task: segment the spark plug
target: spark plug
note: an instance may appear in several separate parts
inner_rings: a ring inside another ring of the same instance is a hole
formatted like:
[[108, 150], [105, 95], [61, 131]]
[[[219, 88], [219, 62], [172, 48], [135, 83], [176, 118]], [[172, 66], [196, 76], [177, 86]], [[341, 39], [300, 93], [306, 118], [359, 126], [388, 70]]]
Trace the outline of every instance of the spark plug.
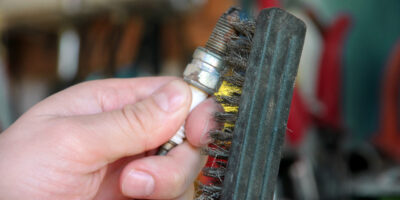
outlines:
[[[222, 57], [225, 53], [227, 40], [228, 42], [235, 32], [233, 27], [230, 22], [239, 18], [239, 10], [236, 8], [231, 8], [220, 17], [209, 39], [204, 47], [198, 47], [194, 52], [192, 61], [187, 65], [183, 74], [185, 80], [190, 86], [192, 94], [192, 100], [190, 108], [190, 111], [203, 101], [210, 95], [217, 91], [221, 83], [221, 72], [223, 68], [223, 61]], [[177, 132], [168, 142], [161, 146], [157, 154], [160, 155], [165, 155], [173, 148], [179, 144], [181, 144], [185, 138], [185, 129], [183, 124]]]

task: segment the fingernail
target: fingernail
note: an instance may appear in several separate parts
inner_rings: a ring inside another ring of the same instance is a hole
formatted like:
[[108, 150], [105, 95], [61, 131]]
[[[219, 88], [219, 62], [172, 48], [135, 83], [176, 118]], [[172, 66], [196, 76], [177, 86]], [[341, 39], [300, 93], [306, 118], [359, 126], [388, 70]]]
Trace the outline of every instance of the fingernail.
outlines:
[[143, 197], [148, 196], [152, 194], [154, 190], [155, 182], [153, 177], [147, 173], [143, 172], [144, 171], [131, 170], [125, 178], [122, 183], [122, 192], [126, 195], [132, 197]]
[[209, 133], [210, 132], [209, 127], [210, 121], [211, 120], [207, 121], [201, 137], [200, 139], [200, 143], [201, 145], [205, 145], [209, 144], [212, 140], [212, 139]]
[[219, 104], [214, 101], [216, 100], [212, 99], [208, 99], [205, 103], [210, 105], [204, 111], [208, 113], [209, 117], [208, 121], [206, 121], [205, 126], [204, 126], [202, 135], [200, 138], [200, 144], [205, 145], [209, 144], [213, 140], [210, 135], [210, 130], [217, 129], [219, 124], [215, 121], [214, 116], [215, 112], [218, 112], [223, 110]]
[[162, 87], [162, 88], [155, 92], [153, 96], [154, 100], [159, 107], [163, 110], [167, 112], [173, 112], [177, 110], [186, 100], [188, 93], [187, 84], [184, 82], [179, 80], [175, 80]]

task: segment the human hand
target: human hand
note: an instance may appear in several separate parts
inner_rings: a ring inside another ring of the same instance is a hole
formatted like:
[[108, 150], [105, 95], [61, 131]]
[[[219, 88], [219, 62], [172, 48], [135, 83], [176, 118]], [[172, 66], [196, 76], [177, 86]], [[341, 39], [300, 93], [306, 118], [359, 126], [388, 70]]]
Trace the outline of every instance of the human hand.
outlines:
[[177, 78], [167, 77], [152, 77], [154, 78], [114, 79], [86, 82], [72, 87], [51, 96], [36, 105], [23, 115], [11, 126], [0, 135], [0, 199], [49, 199], [53, 200], [86, 199], [171, 199], [193, 199], [193, 182], [205, 162], [205, 158], [199, 154], [199, 147], [209, 142], [207, 131], [216, 126], [211, 117], [217, 105], [211, 100], [207, 100], [194, 109], [186, 121], [186, 131], [187, 141], [173, 149], [165, 156], [154, 156], [155, 149], [172, 137], [187, 117], [191, 100], [191, 93], [187, 84]]

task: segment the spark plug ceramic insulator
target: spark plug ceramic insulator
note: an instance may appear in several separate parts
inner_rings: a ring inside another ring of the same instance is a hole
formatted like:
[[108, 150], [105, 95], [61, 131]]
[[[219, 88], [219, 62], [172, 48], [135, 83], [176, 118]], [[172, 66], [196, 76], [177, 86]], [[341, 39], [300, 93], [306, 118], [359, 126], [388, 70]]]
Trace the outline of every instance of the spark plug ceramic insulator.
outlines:
[[[227, 40], [228, 42], [235, 33], [231, 21], [238, 20], [239, 10], [235, 8], [231, 8], [220, 17], [205, 47], [200, 47], [195, 50], [192, 61], [187, 66], [184, 72], [184, 79], [190, 86], [192, 94], [192, 102], [190, 107], [190, 111], [203, 101], [210, 95], [217, 91], [221, 83], [221, 72], [223, 68], [223, 61], [222, 57], [225, 53]], [[161, 146], [157, 154], [160, 155], [166, 155], [170, 149], [183, 142], [185, 136], [183, 124], [178, 131], [168, 142]]]

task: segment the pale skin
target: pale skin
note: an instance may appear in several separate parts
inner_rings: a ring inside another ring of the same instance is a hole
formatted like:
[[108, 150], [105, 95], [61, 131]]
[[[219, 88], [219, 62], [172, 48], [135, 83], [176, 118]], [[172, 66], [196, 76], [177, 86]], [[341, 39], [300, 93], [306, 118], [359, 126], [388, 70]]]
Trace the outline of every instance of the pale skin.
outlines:
[[[51, 96], [34, 106], [0, 135], [0, 199], [23, 200], [27, 199], [64, 200], [85, 200], [162, 199], [193, 199], [193, 183], [205, 162], [205, 157], [201, 155], [199, 149], [210, 141], [207, 132], [216, 126], [211, 116], [218, 108], [212, 99], [208, 99], [189, 114], [191, 95], [188, 85], [180, 79], [171, 77], [150, 77], [133, 79], [114, 79], [94, 81], [79, 84]], [[154, 156], [155, 149], [170, 139], [186, 119], [187, 140], [169, 152], [167, 156]]]

